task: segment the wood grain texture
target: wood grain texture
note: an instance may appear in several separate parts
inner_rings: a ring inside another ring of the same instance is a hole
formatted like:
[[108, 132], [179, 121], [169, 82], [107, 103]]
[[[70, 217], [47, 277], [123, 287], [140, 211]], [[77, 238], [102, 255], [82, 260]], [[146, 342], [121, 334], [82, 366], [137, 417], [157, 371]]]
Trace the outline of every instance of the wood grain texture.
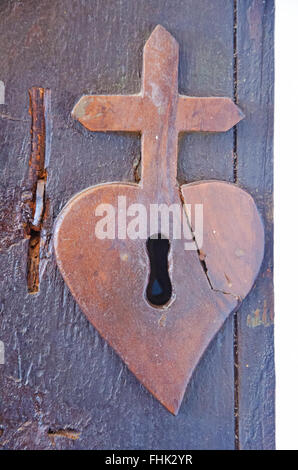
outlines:
[[[180, 43], [179, 90], [181, 94], [200, 96], [233, 96], [233, 1], [210, 0], [142, 0], [120, 1], [47, 0], [22, 2], [3, 0], [0, 6], [2, 33], [1, 78], [6, 86], [6, 105], [0, 105], [0, 145], [2, 224], [0, 267], [1, 276], [0, 339], [5, 343], [6, 363], [0, 366], [0, 435], [1, 448], [72, 449], [234, 449], [234, 403], [233, 320], [229, 319], [207, 350], [190, 383], [178, 417], [171, 416], [137, 381], [89, 323], [75, 303], [56, 268], [51, 245], [53, 224], [60, 210], [73, 194], [93, 184], [110, 181], [134, 181], [140, 157], [140, 141], [136, 135], [97, 134], [86, 131], [71, 118], [70, 111], [82, 94], [134, 94], [140, 89], [143, 45], [156, 24], [163, 24]], [[40, 292], [33, 296], [27, 293], [27, 263], [28, 241], [24, 236], [23, 227], [30, 219], [23, 206], [23, 193], [32, 190], [28, 185], [28, 165], [30, 153], [30, 125], [28, 90], [35, 84], [52, 90], [52, 133], [50, 159], [47, 158], [46, 212], [41, 233], [40, 274]], [[272, 333], [270, 328], [249, 329], [244, 325], [241, 340], [244, 361], [249, 356], [253, 366], [251, 375], [243, 368], [243, 392], [241, 396], [244, 418], [241, 425], [243, 447], [264, 446], [264, 435], [270, 429], [262, 424], [262, 400], [267, 396], [268, 410], [273, 406], [272, 396], [259, 386], [270, 382], [260, 382], [259, 364], [264, 364], [272, 379]], [[223, 134], [189, 134], [182, 137], [179, 143], [178, 177], [181, 184], [208, 178], [233, 182], [233, 131]], [[259, 152], [258, 156], [242, 159], [239, 146], [239, 180], [242, 160], [248, 167], [241, 173], [248, 178], [239, 184], [255, 195], [259, 186], [263, 188], [262, 165], [271, 165], [271, 154]], [[252, 90], [263, 103], [259, 83], [252, 80], [257, 60], [270, 56], [271, 41], [261, 48], [262, 37], [257, 36], [253, 43], [256, 55], [248, 69]], [[251, 314], [263, 302], [266, 286], [253, 292], [247, 314]], [[245, 14], [237, 22], [244, 22], [242, 64], [250, 63]], [[254, 380], [253, 395], [258, 403], [243, 396], [249, 380]], [[272, 13], [268, 9], [268, 22], [261, 22], [263, 32], [271, 31]], [[251, 126], [251, 152], [259, 149]], [[267, 74], [263, 84], [263, 95], [272, 77]], [[240, 98], [240, 105], [247, 110], [245, 91]], [[255, 415], [257, 423], [256, 433], [250, 431]], [[253, 180], [256, 167], [259, 180]], [[264, 191], [257, 200], [260, 207]], [[265, 340], [265, 349], [257, 342]], [[244, 147], [246, 130], [242, 138]]]
[[256, 283], [250, 294], [244, 302], [238, 314], [239, 402], [239, 448], [244, 449], [274, 449], [275, 444], [274, 433], [275, 426], [274, 409], [274, 392], [275, 388], [274, 367], [273, 319], [274, 315], [273, 294], [273, 150], [273, 109], [274, 57], [273, 53], [274, 41], [274, 1], [247, 0], [239, 0], [237, 17], [238, 91], [238, 101], [247, 118], [237, 127], [237, 153], [238, 157], [237, 168], [238, 184], [253, 195], [264, 221], [266, 238], [264, 260]]

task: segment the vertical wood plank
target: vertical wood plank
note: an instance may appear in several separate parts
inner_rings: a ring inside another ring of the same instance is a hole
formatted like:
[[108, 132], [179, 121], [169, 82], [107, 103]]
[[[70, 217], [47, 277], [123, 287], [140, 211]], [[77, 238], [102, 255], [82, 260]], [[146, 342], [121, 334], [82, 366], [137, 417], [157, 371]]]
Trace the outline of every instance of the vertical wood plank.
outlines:
[[274, 43], [274, 0], [237, 0], [237, 48], [238, 76], [237, 87], [238, 101], [246, 117], [237, 127], [237, 181], [240, 186], [248, 190], [254, 197], [264, 221], [266, 238], [265, 255], [259, 276], [250, 294], [244, 302], [238, 313], [238, 360], [239, 440], [239, 449], [273, 449], [275, 444], [274, 433], [274, 390], [275, 386], [274, 365], [273, 321], [273, 200], [273, 95], [274, 73], [273, 53]]
[[[49, 0], [18, 2], [12, 0], [1, 3], [0, 9], [3, 32], [1, 80], [6, 84], [8, 113], [21, 121], [1, 120], [4, 138], [1, 142], [1, 161], [4, 168], [3, 188], [9, 188], [5, 204], [8, 213], [22, 213], [20, 206], [26, 181], [30, 147], [30, 119], [28, 115], [28, 90], [34, 85], [50, 88], [52, 97], [52, 117], [53, 125], [50, 158], [47, 162], [46, 209], [42, 232], [39, 294], [31, 295], [27, 293], [26, 262], [29, 241], [12, 229], [11, 241], [1, 253], [1, 337], [6, 349], [6, 364], [0, 367], [1, 395], [0, 445], [4, 448], [61, 449], [234, 449], [233, 320], [229, 319], [211, 344], [193, 376], [178, 417], [171, 416], [139, 383], [88, 322], [73, 300], [56, 267], [51, 246], [52, 229], [57, 214], [72, 195], [90, 185], [108, 181], [133, 181], [135, 168], [140, 156], [139, 139], [134, 135], [89, 133], [71, 119], [70, 112], [75, 102], [84, 93], [131, 93], [139, 91], [142, 61], [142, 50], [146, 40], [156, 24], [162, 24], [175, 36], [180, 45], [179, 91], [191, 95], [233, 96], [233, 1], [210, 0], [142, 0], [120, 1]], [[215, 135], [190, 134], [181, 139], [178, 178], [182, 182], [215, 178], [233, 181], [233, 132]], [[62, 434], [65, 430], [78, 435], [76, 440]]]

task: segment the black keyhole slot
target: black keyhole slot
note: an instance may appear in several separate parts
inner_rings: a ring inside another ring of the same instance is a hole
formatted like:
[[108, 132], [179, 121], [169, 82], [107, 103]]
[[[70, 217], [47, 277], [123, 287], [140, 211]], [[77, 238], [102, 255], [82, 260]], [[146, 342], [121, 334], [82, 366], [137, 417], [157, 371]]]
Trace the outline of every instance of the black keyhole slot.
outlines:
[[171, 299], [172, 293], [172, 286], [168, 271], [168, 255], [170, 247], [170, 242], [159, 233], [148, 238], [146, 245], [150, 263], [150, 273], [149, 280], [146, 291], [147, 301], [153, 306], [160, 307], [165, 305]]

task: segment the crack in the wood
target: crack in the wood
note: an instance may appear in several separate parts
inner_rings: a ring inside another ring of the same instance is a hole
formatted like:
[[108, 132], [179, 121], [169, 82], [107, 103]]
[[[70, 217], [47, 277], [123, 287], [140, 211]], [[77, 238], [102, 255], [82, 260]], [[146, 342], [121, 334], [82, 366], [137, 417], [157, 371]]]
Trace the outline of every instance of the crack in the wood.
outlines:
[[47, 172], [45, 166], [45, 151], [48, 140], [47, 131], [48, 110], [50, 101], [50, 91], [39, 87], [34, 87], [29, 90], [30, 104], [30, 113], [32, 118], [31, 131], [31, 154], [29, 162], [29, 172], [28, 181], [30, 190], [27, 204], [31, 209], [31, 219], [27, 230], [29, 234], [27, 269], [27, 278], [28, 292], [35, 295], [39, 290], [40, 243], [41, 233], [45, 211], [45, 192], [47, 176]]

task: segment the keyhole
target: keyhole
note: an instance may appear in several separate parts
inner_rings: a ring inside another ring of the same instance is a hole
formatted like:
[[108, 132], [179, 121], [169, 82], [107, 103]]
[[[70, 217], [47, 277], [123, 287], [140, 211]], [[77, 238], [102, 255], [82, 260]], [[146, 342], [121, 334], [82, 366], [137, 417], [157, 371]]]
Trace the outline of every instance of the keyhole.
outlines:
[[146, 290], [147, 300], [154, 306], [159, 307], [165, 305], [170, 299], [172, 295], [172, 287], [168, 271], [168, 256], [170, 245], [169, 241], [166, 237], [164, 239], [160, 233], [148, 238], [146, 243], [150, 264], [150, 273], [148, 285]]

